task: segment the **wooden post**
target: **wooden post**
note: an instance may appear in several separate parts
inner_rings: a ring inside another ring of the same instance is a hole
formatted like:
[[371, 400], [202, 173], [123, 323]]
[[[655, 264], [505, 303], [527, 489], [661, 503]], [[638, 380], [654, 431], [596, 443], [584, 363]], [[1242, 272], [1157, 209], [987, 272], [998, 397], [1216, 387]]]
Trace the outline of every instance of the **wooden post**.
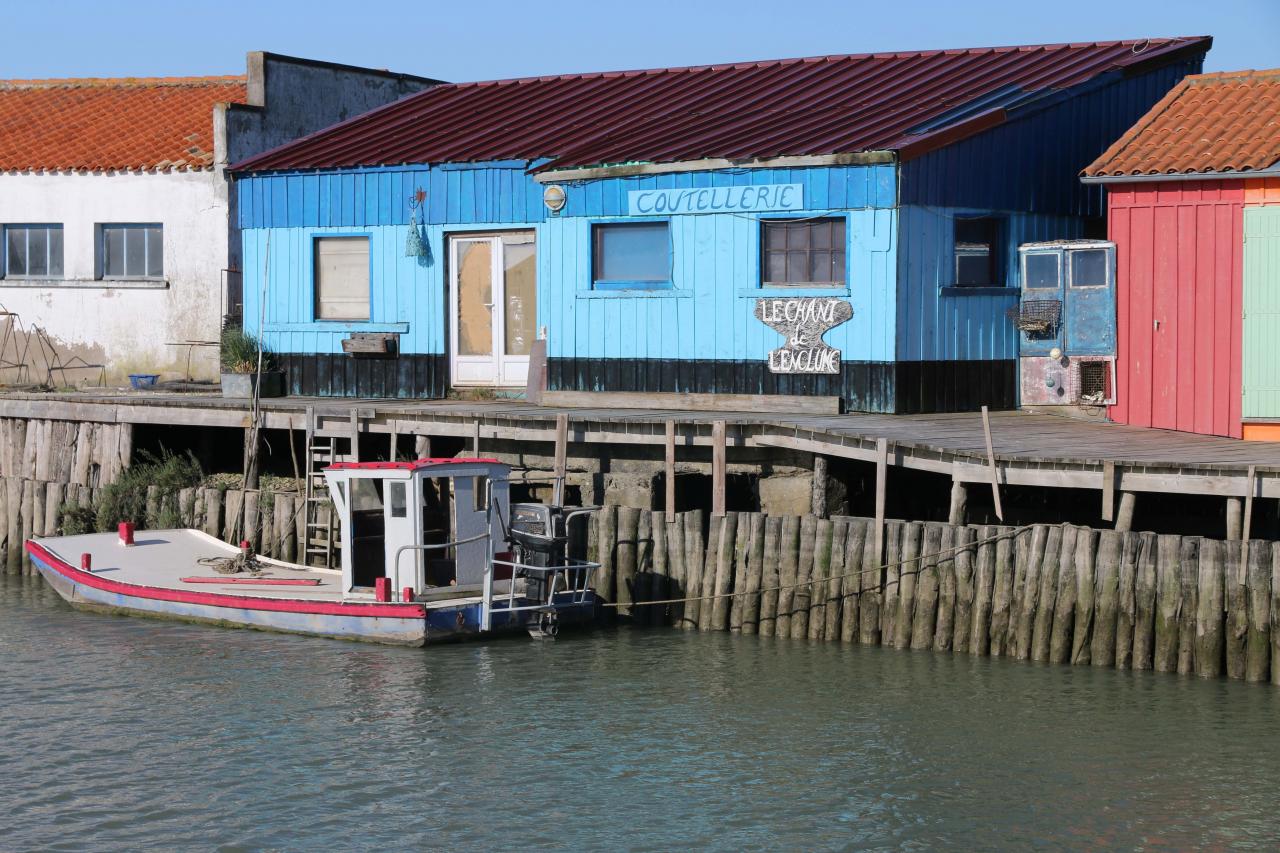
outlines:
[[1103, 521], [1114, 521], [1115, 513], [1115, 500], [1116, 468], [1114, 462], [1103, 462], [1102, 505], [1101, 517]]
[[1200, 544], [1197, 584], [1195, 671], [1200, 677], [1217, 678], [1222, 675], [1224, 647], [1224, 563], [1222, 557], [1222, 543], [1205, 538]]
[[875, 550], [877, 545], [874, 531], [869, 531], [866, 538], [861, 566], [862, 571], [859, 587], [858, 642], [865, 645], [880, 645], [880, 604], [883, 593], [882, 580], [884, 572], [876, 558]]
[[929, 523], [925, 527], [920, 553], [922, 557], [916, 564], [917, 570], [910, 646], [914, 649], [927, 649], [933, 646], [938, 611], [940, 586], [939, 569], [940, 558], [938, 554], [942, 547], [943, 526], [936, 523]]
[[843, 546], [845, 522], [838, 529], [835, 522], [829, 519], [818, 519], [816, 523], [811, 582], [808, 591], [807, 638], [811, 640], [823, 639], [825, 628], [823, 604], [826, 590], [826, 581], [830, 574], [831, 561], [835, 546], [833, 541], [839, 531], [839, 546]]
[[1243, 500], [1239, 497], [1227, 497], [1226, 502], [1226, 540], [1241, 540], [1242, 534]]
[[924, 527], [921, 522], [910, 522], [905, 525], [903, 533], [897, 607], [894, 617], [894, 628], [893, 647], [900, 649], [910, 648], [911, 644], [917, 582], [920, 572], [920, 558]]
[[809, 610], [811, 596], [808, 582], [812, 576], [815, 557], [816, 532], [818, 520], [811, 513], [800, 518], [799, 544], [796, 583], [792, 598], [791, 613], [791, 631], [790, 636], [794, 639], [804, 639], [808, 636]]
[[811, 513], [820, 518], [827, 518], [828, 465], [828, 459], [824, 456], [815, 453], [813, 460], [813, 469], [811, 491]]
[[1271, 605], [1272, 543], [1260, 541], [1249, 542], [1249, 555], [1246, 588], [1247, 616], [1248, 624], [1245, 655], [1245, 680], [1253, 682], [1270, 681], [1270, 640]]
[[1119, 507], [1115, 517], [1114, 529], [1118, 532], [1129, 532], [1132, 528], [1136, 499], [1136, 493], [1123, 490], [1120, 494]]
[[[567, 468], [568, 415], [564, 412], [556, 415], [554, 462], [553, 474], [554, 478], [553, 497], [552, 503], [557, 506], [562, 506], [564, 502], [565, 483]], [[668, 507], [666, 512], [672, 512], [672, 508]]]
[[[671, 519], [664, 514], [663, 519], [668, 528], [664, 535], [668, 554], [667, 561], [670, 580], [667, 587], [672, 597], [685, 597], [696, 598], [704, 594], [701, 571], [691, 572], [687, 567], [687, 547], [684, 532], [684, 518]], [[705, 602], [694, 600], [669, 605], [671, 624], [684, 629], [698, 629]], [[655, 541], [658, 535], [655, 529]]]
[[1245, 678], [1246, 647], [1248, 624], [1246, 596], [1246, 569], [1242, 556], [1246, 552], [1240, 540], [1224, 541], [1223, 568], [1225, 589], [1226, 611], [1224, 630], [1225, 664], [1227, 678], [1240, 679]]
[[904, 539], [906, 535], [906, 522], [886, 522], [884, 529], [884, 556], [882, 566], [883, 580], [883, 594], [880, 610], [881, 617], [880, 634], [881, 645], [890, 646], [894, 645], [897, 629], [896, 622], [901, 586], [901, 572], [903, 568], [900, 564]]
[[[358, 410], [353, 407], [350, 412], [350, 450], [353, 461], [361, 461], [360, 448], [360, 427], [361, 425]], [[254, 486], [256, 489], [256, 482]]]
[[[994, 600], [996, 593], [996, 556], [998, 541], [991, 541], [996, 534], [996, 528], [984, 525], [976, 528], [977, 551], [974, 575], [974, 599], [968, 646], [971, 655], [987, 656], [991, 650], [992, 635], [996, 633], [993, 627]], [[1004, 603], [1007, 620], [1007, 598]]]
[[782, 519], [779, 547], [779, 584], [783, 587], [778, 594], [775, 634], [782, 637], [790, 637], [795, 587], [798, 571], [801, 529], [801, 519], [796, 516], [787, 516]]
[[766, 549], [765, 532], [765, 515], [761, 513], [751, 513], [750, 534], [747, 553], [746, 594], [743, 599], [742, 633], [747, 634], [758, 634], [761, 608], [761, 596], [760, 592], [763, 582]]
[[1132, 665], [1134, 670], [1151, 670], [1155, 661], [1153, 653], [1157, 587], [1158, 539], [1155, 534], [1141, 534], [1142, 543], [1134, 580], [1134, 594], [1135, 612], [1132, 654]]
[[994, 505], [997, 518], [1002, 521], [1004, 520], [999, 483], [999, 476], [993, 449], [993, 444], [990, 425], [988, 407], [983, 404], [981, 411], [989, 467], [990, 471]]
[[1179, 624], [1177, 654], [1177, 673], [1182, 674], [1192, 674], [1195, 670], [1195, 648], [1197, 625], [1199, 545], [1201, 541], [1200, 537], [1183, 536], [1180, 545], [1180, 573], [1181, 601], [1178, 619]]
[[712, 513], [716, 518], [725, 516], [726, 498], [726, 421], [717, 419], [713, 422], [712, 437], [712, 468], [713, 480]]
[[703, 625], [709, 625], [713, 630], [722, 631], [728, 629], [732, 602], [726, 595], [732, 590], [734, 547], [738, 523], [738, 513], [711, 518], [711, 529], [716, 548], [715, 555], [715, 584], [709, 592], [719, 597], [704, 603], [704, 608], [711, 608], [711, 618], [702, 620]]
[[398, 461], [399, 420], [395, 419], [391, 419], [390, 424], [389, 447], [388, 460], [394, 463]]
[[245, 488], [257, 489], [259, 482], [258, 431], [254, 426], [245, 427], [243, 438], [244, 442], [243, 461], [244, 472], [243, 483]]
[[664, 474], [665, 498], [664, 503], [667, 522], [670, 523], [676, 521], [675, 460], [675, 422], [668, 419], [665, 423], [665, 453]]
[[779, 591], [771, 588], [778, 586], [780, 582], [779, 547], [783, 519], [779, 517], [766, 517], [765, 526], [761, 583], [762, 592], [760, 605], [759, 632], [760, 636], [774, 636], [776, 631]]
[[1256, 470], [1256, 465], [1249, 465], [1247, 471], [1247, 479], [1243, 510], [1242, 540], [1248, 541], [1251, 537], [1251, 522], [1253, 511], [1253, 501], [1257, 485]]
[[480, 422], [478, 418], [473, 421], [471, 454], [472, 458], [479, 458], [480, 428]]
[[846, 644], [857, 640], [861, 609], [860, 600], [864, 575], [866, 548], [868, 541], [868, 524], [860, 519], [851, 523], [846, 542], [845, 578], [835, 583], [839, 596], [839, 639]]
[[616, 602], [616, 568], [618, 532], [618, 508], [614, 506], [604, 506], [597, 514], [598, 533], [597, 538], [597, 561], [600, 565], [595, 591], [607, 602]]
[[1117, 575], [1116, 644], [1114, 664], [1117, 669], [1131, 669], [1133, 665], [1133, 647], [1137, 615], [1136, 608], [1136, 578], [1143, 540], [1141, 536], [1131, 533], [1121, 533], [1121, 559]]
[[1074, 665], [1087, 665], [1091, 663], [1092, 651], [1092, 637], [1095, 625], [1096, 599], [1096, 569], [1098, 542], [1098, 532], [1089, 528], [1080, 528], [1077, 532], [1076, 560], [1074, 568], [1075, 582], [1075, 621], [1069, 641], [1071, 650], [1069, 660]]
[[618, 615], [630, 617], [633, 612], [632, 604], [635, 600], [635, 587], [637, 571], [639, 510], [631, 507], [617, 507], [616, 601], [619, 605], [616, 611]]
[[749, 561], [751, 521], [753, 513], [736, 513], [739, 517], [733, 548], [733, 580], [729, 627], [732, 632], [737, 633], [741, 632], [747, 582], [746, 575]]
[[1113, 666], [1115, 661], [1116, 634], [1118, 595], [1118, 575], [1122, 544], [1122, 537], [1114, 531], [1102, 531], [1099, 535], [1096, 555], [1094, 620], [1090, 648], [1090, 663], [1094, 666]]
[[953, 479], [951, 490], [948, 523], [953, 526], [959, 526], [965, 524], [966, 519], [967, 493], [967, 485], [959, 479]]
[[879, 437], [876, 442], [876, 462], [874, 538], [875, 542], [874, 556], [876, 565], [881, 567], [884, 563], [885, 514], [887, 467], [887, 440]]

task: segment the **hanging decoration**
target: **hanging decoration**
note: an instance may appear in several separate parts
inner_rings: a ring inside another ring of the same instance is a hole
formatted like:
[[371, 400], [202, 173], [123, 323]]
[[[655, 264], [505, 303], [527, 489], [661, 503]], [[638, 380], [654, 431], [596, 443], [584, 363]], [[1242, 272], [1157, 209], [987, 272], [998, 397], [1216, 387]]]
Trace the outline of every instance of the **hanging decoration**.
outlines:
[[419, 187], [410, 198], [409, 203], [411, 214], [408, 234], [405, 247], [405, 256], [429, 259], [430, 255], [429, 246], [422, 232], [422, 226], [419, 222], [417, 213], [426, 198], [426, 192]]

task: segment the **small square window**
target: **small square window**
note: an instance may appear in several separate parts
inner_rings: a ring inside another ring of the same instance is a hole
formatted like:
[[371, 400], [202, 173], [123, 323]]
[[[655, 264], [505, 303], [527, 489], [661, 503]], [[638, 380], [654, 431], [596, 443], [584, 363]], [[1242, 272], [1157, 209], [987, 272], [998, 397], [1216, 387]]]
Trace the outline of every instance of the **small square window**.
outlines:
[[1026, 253], [1024, 260], [1025, 287], [1029, 289], [1058, 289], [1060, 284], [1059, 254], [1055, 252]]
[[762, 221], [762, 285], [769, 287], [838, 287], [846, 284], [846, 255], [845, 220], [839, 216], [797, 222], [787, 221]]
[[100, 224], [99, 253], [102, 279], [163, 279], [163, 227], [158, 224]]
[[369, 237], [322, 237], [315, 240], [315, 269], [314, 273], [315, 307], [315, 320], [370, 320], [370, 286]]
[[406, 493], [406, 484], [401, 482], [389, 482], [389, 506], [391, 518], [405, 518], [407, 514]]
[[1004, 287], [1002, 259], [1003, 255], [1002, 221], [992, 217], [958, 218], [954, 220], [955, 286]]
[[0, 267], [0, 275], [11, 278], [59, 278], [63, 276], [63, 227], [59, 225], [4, 225], [3, 263]]
[[1105, 287], [1108, 281], [1107, 268], [1107, 251], [1103, 249], [1088, 249], [1070, 251], [1071, 287]]
[[670, 286], [672, 276], [669, 225], [665, 222], [597, 224], [593, 228], [593, 286], [607, 288], [653, 288]]

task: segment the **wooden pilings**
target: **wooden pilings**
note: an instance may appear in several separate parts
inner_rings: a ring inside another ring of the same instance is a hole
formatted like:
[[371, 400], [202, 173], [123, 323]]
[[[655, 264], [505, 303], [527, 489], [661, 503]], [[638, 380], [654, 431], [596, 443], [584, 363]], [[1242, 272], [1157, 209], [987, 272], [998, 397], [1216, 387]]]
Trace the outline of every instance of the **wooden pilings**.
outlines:
[[[771, 517], [748, 511], [710, 518], [704, 543], [702, 513], [684, 513], [670, 525], [658, 511], [646, 526], [640, 510], [606, 510], [597, 517], [601, 540], [617, 540], [618, 576], [628, 577], [632, 551], [666, 548], [666, 559], [655, 556], [646, 563], [661, 579], [607, 596], [608, 581], [597, 584], [606, 600], [625, 604], [635, 622], [815, 641], [834, 641], [1078, 665], [1140, 669], [1280, 683], [1280, 544], [1264, 541], [1223, 541], [1096, 529], [1067, 525], [1002, 526], [886, 521], [878, 544], [874, 518]], [[689, 596], [701, 600], [645, 606], [651, 600]], [[877, 547], [885, 549], [882, 562], [874, 559]]]

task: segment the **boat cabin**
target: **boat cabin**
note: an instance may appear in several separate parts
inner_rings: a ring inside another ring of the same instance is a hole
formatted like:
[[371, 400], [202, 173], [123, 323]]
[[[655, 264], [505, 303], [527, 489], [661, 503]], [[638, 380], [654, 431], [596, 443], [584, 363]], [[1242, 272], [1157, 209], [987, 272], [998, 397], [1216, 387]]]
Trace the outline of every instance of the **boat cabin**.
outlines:
[[504, 545], [493, 533], [493, 512], [501, 519], [509, 518], [509, 467], [495, 459], [467, 459], [449, 458], [394, 462], [339, 462], [326, 469], [325, 476], [340, 525], [343, 597], [405, 597], [406, 589], [415, 600], [433, 589], [474, 590], [484, 583], [493, 556]]

